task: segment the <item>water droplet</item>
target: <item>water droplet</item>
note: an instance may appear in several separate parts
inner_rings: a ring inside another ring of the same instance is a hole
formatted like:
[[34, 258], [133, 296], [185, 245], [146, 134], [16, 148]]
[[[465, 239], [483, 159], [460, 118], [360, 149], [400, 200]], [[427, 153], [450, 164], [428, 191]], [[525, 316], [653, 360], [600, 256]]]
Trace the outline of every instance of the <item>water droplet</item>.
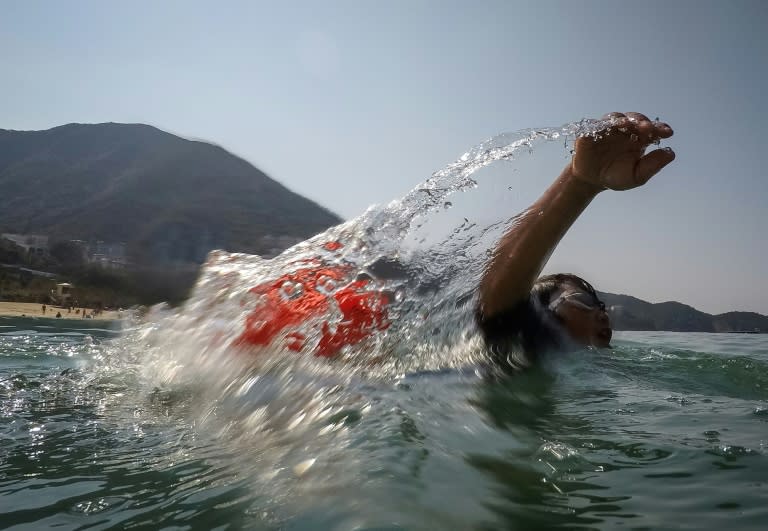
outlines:
[[403, 289], [397, 289], [394, 296], [394, 300], [399, 303], [403, 301], [405, 297], [405, 290]]
[[293, 467], [293, 471], [296, 475], [296, 476], [300, 477], [306, 473], [314, 464], [316, 461], [315, 457], [301, 462]]
[[337, 282], [333, 279], [327, 276], [323, 276], [318, 279], [317, 286], [318, 291], [328, 294], [332, 293], [337, 287]]
[[670, 402], [675, 402], [682, 406], [690, 405], [695, 403], [695, 402], [685, 397], [681, 396], [670, 396], [665, 399]]
[[295, 299], [300, 297], [303, 293], [303, 285], [300, 283], [295, 283], [290, 281], [286, 281], [281, 285], [280, 290], [280, 294], [284, 299], [289, 300]]
[[71, 510], [72, 512], [81, 513], [88, 515], [103, 512], [111, 507], [111, 503], [107, 499], [101, 498], [94, 501], [89, 501], [77, 503]]

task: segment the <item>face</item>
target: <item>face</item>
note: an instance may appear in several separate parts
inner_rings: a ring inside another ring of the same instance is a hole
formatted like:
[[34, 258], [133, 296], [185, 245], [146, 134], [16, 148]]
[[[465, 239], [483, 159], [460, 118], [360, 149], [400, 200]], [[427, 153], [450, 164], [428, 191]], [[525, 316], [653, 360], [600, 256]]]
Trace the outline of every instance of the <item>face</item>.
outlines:
[[573, 340], [583, 346], [593, 346], [602, 348], [610, 346], [610, 342], [612, 335], [609, 318], [603, 303], [593, 296], [576, 286], [567, 284], [553, 294], [552, 301], [549, 308], [561, 319], [566, 330]]

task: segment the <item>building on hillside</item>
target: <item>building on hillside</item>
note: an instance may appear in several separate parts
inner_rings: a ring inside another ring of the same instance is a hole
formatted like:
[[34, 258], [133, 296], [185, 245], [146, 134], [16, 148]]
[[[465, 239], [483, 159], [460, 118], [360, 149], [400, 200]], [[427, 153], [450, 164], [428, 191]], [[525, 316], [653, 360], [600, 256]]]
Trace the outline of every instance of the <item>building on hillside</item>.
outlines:
[[88, 252], [88, 261], [92, 264], [108, 269], [126, 269], [128, 265], [127, 258], [126, 247], [124, 243], [107, 243], [102, 241], [98, 241], [89, 245]]
[[3, 233], [1, 237], [12, 242], [25, 250], [28, 256], [44, 256], [48, 254], [49, 246], [48, 236], [31, 234], [23, 234]]
[[79, 255], [77, 259], [78, 261], [87, 262], [89, 259], [89, 245], [87, 241], [81, 240], [69, 240], [69, 244], [76, 248]]
[[89, 258], [89, 262], [93, 265], [99, 266], [104, 269], [118, 269], [122, 270], [126, 269], [128, 265], [127, 261], [123, 258], [111, 258], [111, 257], [99, 254], [95, 254]]

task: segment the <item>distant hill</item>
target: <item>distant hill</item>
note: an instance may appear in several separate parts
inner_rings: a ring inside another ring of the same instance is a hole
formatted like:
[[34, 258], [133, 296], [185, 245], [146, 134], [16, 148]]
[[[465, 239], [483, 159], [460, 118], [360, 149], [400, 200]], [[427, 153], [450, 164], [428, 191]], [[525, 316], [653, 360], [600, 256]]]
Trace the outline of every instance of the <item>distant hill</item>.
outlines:
[[768, 316], [752, 312], [733, 312], [717, 315], [708, 314], [697, 310], [690, 306], [677, 302], [650, 303], [627, 295], [619, 295], [602, 292], [598, 294], [608, 307], [613, 327], [618, 330], [670, 331], [693, 332], [757, 332], [768, 333]]
[[100, 240], [126, 243], [132, 259], [142, 264], [200, 263], [211, 248], [262, 254], [273, 253], [340, 222], [340, 217], [284, 187], [247, 162], [210, 143], [187, 140], [147, 125], [104, 123], [100, 124], [70, 124], [43, 131], [0, 131], [0, 232], [48, 234], [52, 239]]

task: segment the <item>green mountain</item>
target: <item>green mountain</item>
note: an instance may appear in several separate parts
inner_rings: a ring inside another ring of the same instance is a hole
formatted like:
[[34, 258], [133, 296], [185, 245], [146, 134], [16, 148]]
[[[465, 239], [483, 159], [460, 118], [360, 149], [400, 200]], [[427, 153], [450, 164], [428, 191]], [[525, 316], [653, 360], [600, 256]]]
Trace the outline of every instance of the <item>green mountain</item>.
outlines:
[[212, 248], [269, 255], [340, 222], [338, 216], [281, 185], [247, 162], [210, 143], [187, 140], [147, 125], [104, 123], [100, 124], [70, 124], [43, 131], [0, 131], [0, 232], [48, 234], [52, 241], [76, 239], [88, 241], [125, 242], [130, 257], [138, 265], [149, 266], [200, 263]]
[[697, 310], [690, 306], [677, 302], [650, 303], [627, 295], [619, 295], [602, 292], [598, 294], [608, 307], [613, 327], [618, 330], [669, 331], [694, 332], [757, 332], [768, 333], [768, 316], [752, 312], [733, 312], [717, 315], [708, 314]]

